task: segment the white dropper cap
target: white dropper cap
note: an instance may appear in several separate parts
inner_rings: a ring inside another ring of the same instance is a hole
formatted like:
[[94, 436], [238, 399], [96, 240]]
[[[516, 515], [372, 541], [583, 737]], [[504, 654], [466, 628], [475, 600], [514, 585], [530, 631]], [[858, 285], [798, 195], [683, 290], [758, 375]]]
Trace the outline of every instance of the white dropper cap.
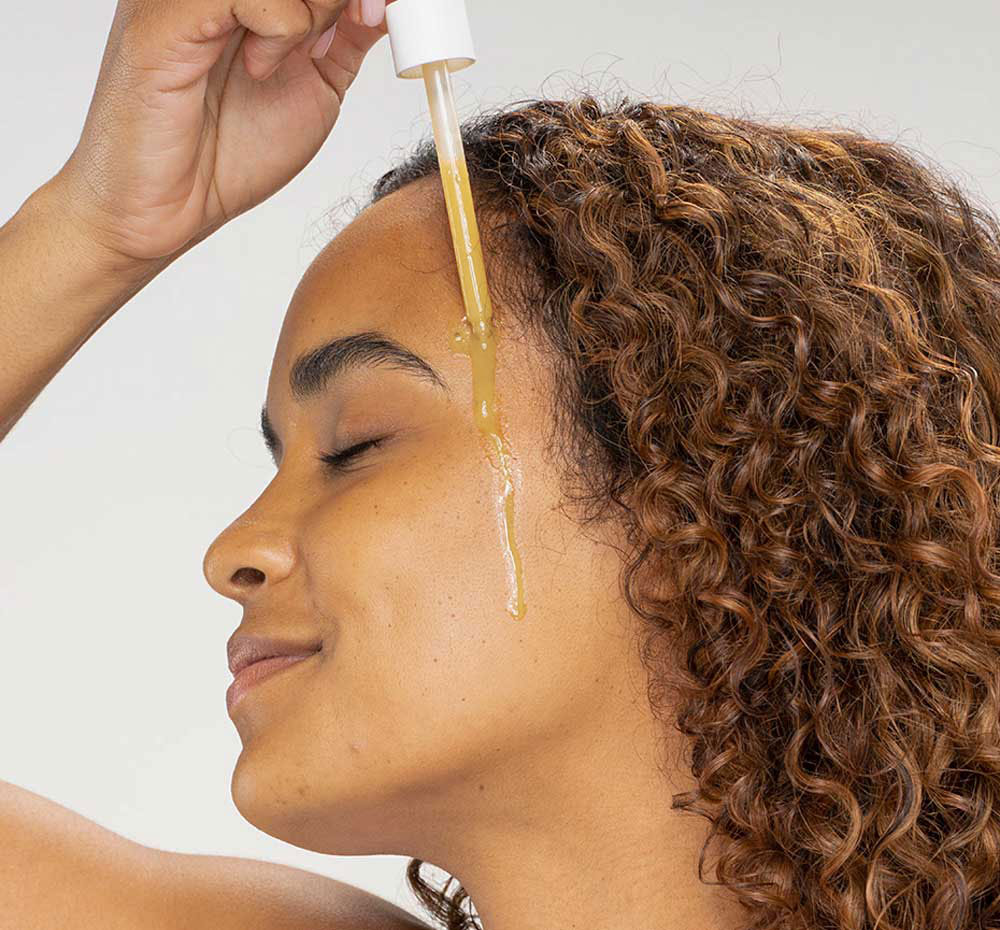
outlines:
[[449, 71], [456, 71], [475, 63], [476, 57], [464, 0], [395, 0], [386, 6], [386, 22], [396, 74], [402, 78], [421, 78], [423, 64], [445, 60]]

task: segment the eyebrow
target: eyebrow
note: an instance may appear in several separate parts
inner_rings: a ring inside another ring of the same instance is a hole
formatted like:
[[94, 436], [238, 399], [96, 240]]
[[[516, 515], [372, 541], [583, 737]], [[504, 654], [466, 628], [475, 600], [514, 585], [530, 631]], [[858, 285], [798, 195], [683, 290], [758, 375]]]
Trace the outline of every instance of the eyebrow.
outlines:
[[[429, 362], [382, 332], [371, 330], [340, 337], [301, 354], [294, 363], [289, 374], [290, 395], [297, 404], [329, 390], [332, 381], [352, 370], [381, 366], [390, 367], [431, 383], [450, 394], [446, 381]], [[269, 417], [266, 404], [261, 409], [261, 431], [265, 445], [276, 463], [281, 443]]]

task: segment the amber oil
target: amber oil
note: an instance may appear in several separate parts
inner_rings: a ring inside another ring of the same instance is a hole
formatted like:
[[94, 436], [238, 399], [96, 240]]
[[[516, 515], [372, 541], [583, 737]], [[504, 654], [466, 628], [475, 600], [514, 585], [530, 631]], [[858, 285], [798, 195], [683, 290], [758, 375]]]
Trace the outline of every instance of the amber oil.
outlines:
[[503, 435], [495, 403], [496, 344], [484, 262], [464, 151], [448, 68], [444, 61], [423, 64], [422, 69], [432, 122], [437, 155], [466, 315], [451, 336], [451, 351], [469, 356], [472, 368], [474, 416], [477, 427], [497, 457], [490, 456], [491, 465], [501, 472], [503, 480], [502, 502], [503, 522], [511, 595], [507, 610], [515, 620], [523, 619], [526, 611], [522, 566], [514, 531], [514, 485], [511, 472], [509, 447]]

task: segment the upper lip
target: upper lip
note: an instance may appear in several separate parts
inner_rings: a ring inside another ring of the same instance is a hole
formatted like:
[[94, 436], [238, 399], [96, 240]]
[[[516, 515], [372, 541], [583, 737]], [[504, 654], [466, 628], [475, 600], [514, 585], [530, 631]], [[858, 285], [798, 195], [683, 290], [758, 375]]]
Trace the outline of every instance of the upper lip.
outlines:
[[234, 633], [227, 642], [228, 667], [234, 676], [238, 674], [240, 670], [253, 663], [269, 657], [287, 655], [307, 655], [320, 650], [322, 644], [318, 641], [294, 641], [280, 638], [240, 633]]

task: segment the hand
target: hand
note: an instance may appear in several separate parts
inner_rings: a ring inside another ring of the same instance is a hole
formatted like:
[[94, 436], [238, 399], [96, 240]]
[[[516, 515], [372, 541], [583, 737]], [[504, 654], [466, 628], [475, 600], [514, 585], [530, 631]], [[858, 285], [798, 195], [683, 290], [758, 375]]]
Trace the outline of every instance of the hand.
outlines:
[[[385, 33], [383, 0], [119, 0], [92, 100], [78, 146], [49, 185], [57, 190], [68, 216], [102, 251], [126, 264], [167, 257], [191, 246], [284, 187], [315, 156], [337, 121], [345, 94], [369, 50]], [[317, 39], [336, 22], [336, 33], [327, 54], [315, 60], [309, 54]]]

